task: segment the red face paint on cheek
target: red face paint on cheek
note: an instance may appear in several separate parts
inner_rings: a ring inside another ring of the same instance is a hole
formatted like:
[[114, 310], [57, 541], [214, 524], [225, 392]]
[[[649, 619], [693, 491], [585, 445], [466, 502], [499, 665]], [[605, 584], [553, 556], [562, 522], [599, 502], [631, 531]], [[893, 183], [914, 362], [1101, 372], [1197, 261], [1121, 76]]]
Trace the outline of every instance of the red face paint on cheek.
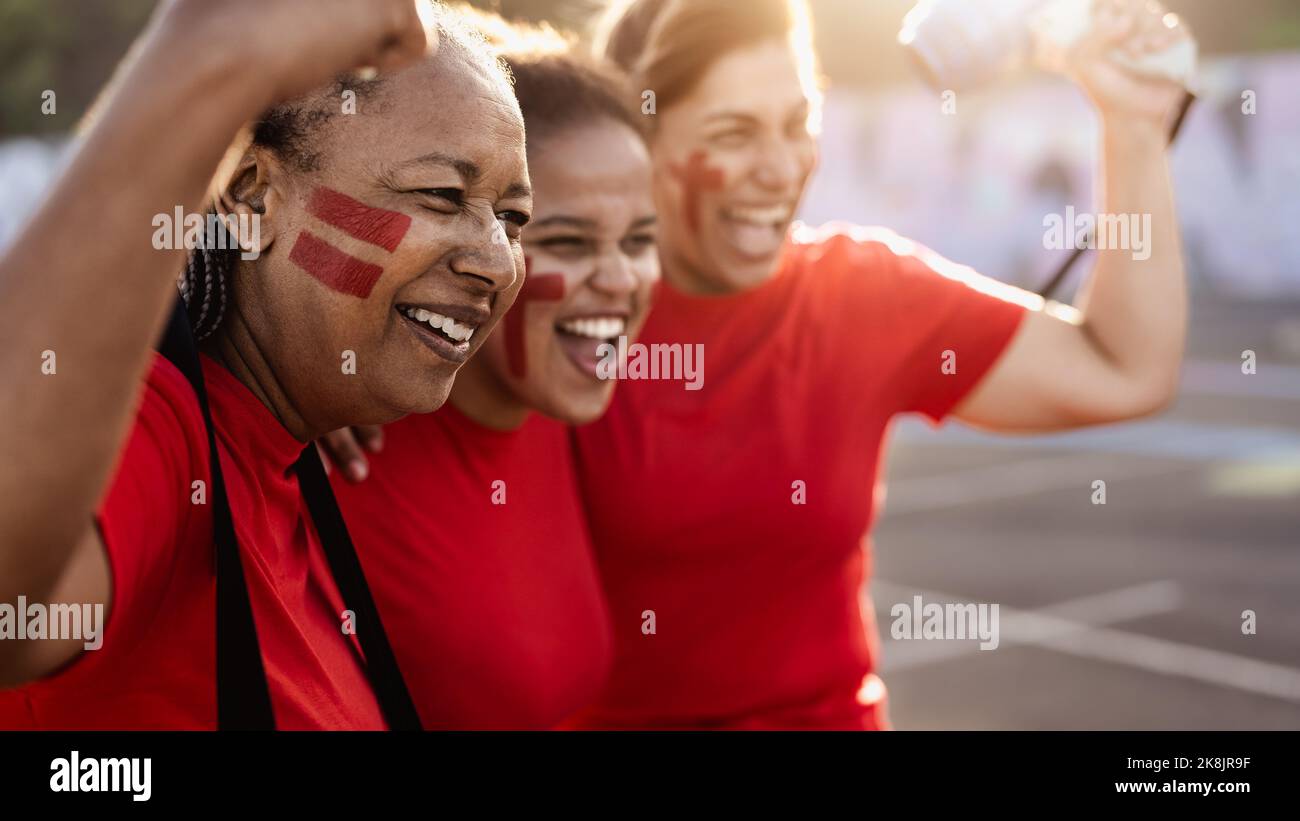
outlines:
[[319, 281], [339, 292], [363, 298], [368, 297], [374, 285], [382, 274], [383, 270], [380, 266], [364, 262], [339, 250], [323, 240], [304, 230], [300, 234], [290, 253], [290, 260]]
[[707, 154], [702, 150], [697, 150], [691, 154], [685, 165], [670, 165], [670, 172], [682, 184], [685, 215], [687, 226], [693, 235], [698, 235], [700, 228], [700, 198], [704, 192], [722, 190], [726, 181], [722, 170], [708, 164]]
[[313, 192], [308, 204], [308, 211], [319, 219], [359, 240], [382, 248], [391, 253], [396, 249], [411, 226], [411, 218], [405, 214], [369, 206], [339, 192], [323, 187], [318, 187]]
[[558, 301], [566, 295], [563, 274], [554, 273], [534, 274], [530, 272], [531, 262], [530, 258], [525, 258], [526, 279], [511, 309], [504, 318], [507, 361], [511, 373], [515, 378], [522, 379], [527, 377], [527, 363], [524, 328], [526, 307], [529, 302], [540, 301]]
[[[316, 187], [307, 204], [308, 212], [323, 222], [358, 240], [382, 248], [390, 253], [395, 251], [411, 226], [411, 218], [403, 214], [369, 206], [339, 192], [323, 187]], [[299, 236], [290, 253], [290, 260], [319, 281], [339, 292], [362, 298], [367, 298], [383, 272], [382, 266], [366, 262], [342, 251], [305, 229]]]

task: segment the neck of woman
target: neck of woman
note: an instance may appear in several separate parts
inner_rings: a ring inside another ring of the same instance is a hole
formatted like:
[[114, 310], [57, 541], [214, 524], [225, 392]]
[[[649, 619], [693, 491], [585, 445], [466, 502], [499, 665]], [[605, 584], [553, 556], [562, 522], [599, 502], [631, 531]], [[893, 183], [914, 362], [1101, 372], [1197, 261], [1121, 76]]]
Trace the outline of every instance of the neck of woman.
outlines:
[[202, 352], [217, 360], [262, 403], [288, 432], [302, 443], [313, 441], [334, 428], [319, 429], [312, 425], [279, 384], [272, 368], [237, 311], [231, 311], [221, 328], [201, 345]]
[[532, 411], [494, 372], [481, 351], [463, 366], [457, 375], [448, 401], [459, 411], [473, 421], [487, 428], [502, 431], [515, 431], [523, 425]]

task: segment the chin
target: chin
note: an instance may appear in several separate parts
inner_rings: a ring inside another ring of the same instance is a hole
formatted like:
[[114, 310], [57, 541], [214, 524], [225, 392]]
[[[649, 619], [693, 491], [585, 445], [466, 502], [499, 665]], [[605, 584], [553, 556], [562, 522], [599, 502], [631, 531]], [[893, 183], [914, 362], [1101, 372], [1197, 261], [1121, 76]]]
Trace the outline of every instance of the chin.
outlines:
[[438, 379], [430, 382], [425, 389], [412, 392], [408, 386], [394, 404], [398, 408], [401, 415], [422, 414], [431, 413], [442, 407], [447, 401], [453, 383], [453, 379]]
[[731, 289], [743, 290], [760, 285], [772, 277], [775, 272], [779, 258], [779, 254], [774, 254], [769, 258], [759, 261], [750, 259], [744, 260], [733, 259], [721, 267], [726, 285]]
[[614, 386], [610, 384], [601, 384], [573, 390], [549, 403], [550, 407], [545, 412], [546, 416], [568, 425], [579, 426], [589, 424], [599, 419], [607, 409], [612, 398]]

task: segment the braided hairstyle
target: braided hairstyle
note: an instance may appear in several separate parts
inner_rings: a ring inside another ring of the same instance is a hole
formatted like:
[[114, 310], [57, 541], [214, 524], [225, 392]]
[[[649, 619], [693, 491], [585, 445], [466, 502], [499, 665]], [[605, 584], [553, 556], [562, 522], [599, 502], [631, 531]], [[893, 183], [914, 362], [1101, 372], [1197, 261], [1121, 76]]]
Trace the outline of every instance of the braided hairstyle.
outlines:
[[[366, 79], [355, 73], [338, 76], [333, 84], [313, 94], [273, 107], [251, 126], [252, 145], [265, 148], [304, 173], [319, 170], [323, 159], [312, 138], [317, 130], [331, 120], [339, 110], [337, 102], [344, 91], [354, 91], [358, 100], [371, 96], [384, 84], [384, 78]], [[201, 342], [218, 330], [226, 314], [241, 250], [222, 219], [211, 209], [204, 220], [209, 228], [191, 253], [177, 281], [195, 340]], [[440, 54], [453, 53], [462, 60], [482, 68], [509, 90], [513, 85], [508, 67], [464, 13], [447, 7], [437, 0], [428, 0], [433, 12], [427, 24], [436, 30]]]
[[[228, 280], [232, 277], [237, 263], [238, 250], [224, 250], [226, 244], [216, 243], [217, 247], [209, 248], [202, 241], [190, 254], [184, 269], [178, 278], [178, 287], [189, 317], [190, 326], [196, 341], [201, 342], [213, 333], [221, 324], [227, 305]], [[217, 219], [218, 231], [225, 233], [225, 227]], [[208, 214], [208, 225], [213, 224], [214, 213]]]

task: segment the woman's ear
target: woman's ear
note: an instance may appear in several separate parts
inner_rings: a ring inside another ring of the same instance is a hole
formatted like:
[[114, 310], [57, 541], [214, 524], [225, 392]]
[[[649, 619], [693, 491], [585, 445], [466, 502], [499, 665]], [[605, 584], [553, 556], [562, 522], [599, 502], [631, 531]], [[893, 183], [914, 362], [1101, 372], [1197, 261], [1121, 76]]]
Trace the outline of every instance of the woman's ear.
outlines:
[[283, 179], [276, 159], [269, 150], [256, 146], [249, 146], [232, 163], [224, 164], [224, 182], [217, 182], [214, 200], [216, 211], [238, 243], [245, 259], [255, 258], [270, 248], [275, 240], [279, 207], [283, 201], [274, 182]]

